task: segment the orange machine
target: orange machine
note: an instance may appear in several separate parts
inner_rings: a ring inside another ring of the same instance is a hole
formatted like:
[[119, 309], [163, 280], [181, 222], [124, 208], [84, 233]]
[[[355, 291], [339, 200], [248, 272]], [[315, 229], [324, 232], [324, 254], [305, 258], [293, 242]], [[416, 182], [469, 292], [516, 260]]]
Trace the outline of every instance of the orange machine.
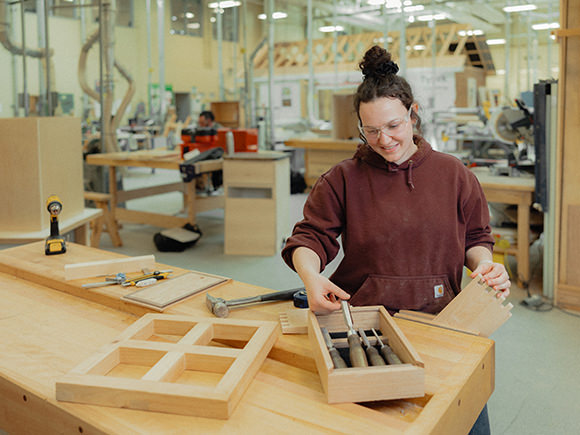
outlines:
[[226, 143], [226, 132], [232, 131], [234, 138], [234, 152], [257, 152], [258, 148], [258, 129], [230, 129], [224, 128], [218, 130], [210, 129], [212, 130], [203, 131], [192, 129], [186, 129], [182, 130], [181, 135], [182, 142], [181, 147], [181, 157], [188, 152], [197, 149], [201, 152], [218, 147], [227, 150]]

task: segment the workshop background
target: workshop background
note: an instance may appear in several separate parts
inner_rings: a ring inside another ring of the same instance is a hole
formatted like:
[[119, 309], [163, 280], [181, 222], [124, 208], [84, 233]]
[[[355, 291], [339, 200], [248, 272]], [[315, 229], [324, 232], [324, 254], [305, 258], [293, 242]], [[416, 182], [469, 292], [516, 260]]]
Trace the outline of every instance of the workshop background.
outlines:
[[[488, 403], [492, 434], [576, 433], [580, 408], [576, 393], [580, 384], [577, 365], [580, 355], [580, 171], [578, 86], [580, 77], [576, 55], [580, 47], [580, 3], [571, 1], [388, 0], [364, 1], [267, 0], [263, 1], [149, 0], [32, 0], [0, 3], [0, 178], [5, 212], [0, 216], [0, 249], [47, 238], [52, 220], [45, 201], [54, 193], [62, 200], [61, 232], [64, 239], [131, 256], [154, 254], [158, 262], [226, 277], [278, 291], [302, 286], [298, 276], [283, 263], [278, 251], [298, 220], [308, 192], [317, 177], [336, 163], [352, 155], [359, 138], [351, 98], [362, 77], [357, 65], [366, 49], [375, 44], [387, 47], [415, 92], [425, 136], [435, 149], [455, 155], [476, 172], [488, 196], [496, 245], [493, 258], [506, 264], [514, 284], [508, 301], [514, 305], [512, 318], [490, 337], [496, 341], [495, 390]], [[209, 150], [217, 148], [227, 157], [234, 150], [268, 155], [264, 162], [275, 174], [271, 180], [260, 179], [260, 168], [246, 186], [228, 184], [227, 173], [208, 166], [193, 175], [183, 166], [170, 169], [163, 163], [138, 163], [141, 151], [150, 151], [162, 160], [172, 153], [194, 166]], [[195, 139], [198, 115], [211, 109], [224, 130], [208, 139]], [[132, 165], [99, 160], [99, 155], [113, 151], [136, 157]], [[174, 252], [163, 252], [155, 239], [160, 234], [176, 241]], [[255, 198], [272, 200], [265, 209], [255, 208]], [[185, 234], [167, 231], [194, 222]], [[339, 258], [324, 273], [330, 275]], [[141, 188], [143, 195], [126, 193]]]

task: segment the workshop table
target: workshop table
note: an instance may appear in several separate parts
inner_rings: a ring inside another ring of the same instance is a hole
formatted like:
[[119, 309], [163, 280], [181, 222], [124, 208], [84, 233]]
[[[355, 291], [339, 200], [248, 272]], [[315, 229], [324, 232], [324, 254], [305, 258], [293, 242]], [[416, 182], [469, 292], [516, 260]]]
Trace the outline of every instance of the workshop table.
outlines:
[[489, 170], [473, 170], [482, 187], [488, 202], [492, 202], [517, 205], [517, 244], [509, 249], [508, 253], [516, 256], [518, 265], [517, 282], [518, 286], [525, 287], [529, 284], [530, 276], [530, 258], [529, 249], [530, 245], [529, 241], [530, 227], [530, 209], [533, 199], [533, 194], [535, 190], [535, 179], [532, 177], [512, 177], [491, 175]]
[[[117, 167], [141, 167], [178, 170], [181, 162], [179, 151], [161, 150], [145, 150], [129, 152], [94, 154], [88, 155], [86, 160], [88, 164], [105, 166], [109, 167], [109, 186], [111, 198], [111, 211], [117, 221], [147, 224], [164, 228], [183, 227], [186, 223], [195, 224], [197, 213], [217, 208], [224, 208], [224, 195], [202, 197], [196, 195], [195, 182], [184, 182], [171, 183], [149, 187], [129, 190], [117, 190]], [[184, 204], [188, 217], [182, 217], [153, 212], [130, 210], [118, 205], [129, 200], [173, 191], [182, 191], [184, 195]], [[196, 174], [208, 174], [222, 169], [223, 163], [222, 159], [202, 161], [195, 163]]]
[[[128, 433], [136, 432], [159, 433], [191, 432], [200, 433], [325, 433], [330, 432], [359, 433], [466, 434], [494, 390], [494, 342], [489, 339], [400, 319], [395, 320], [425, 363], [425, 397], [415, 399], [329, 405], [325, 399], [307, 335], [280, 335], [278, 339], [229, 420], [223, 420], [64, 402], [55, 400], [55, 381], [115, 338], [141, 315], [147, 312], [146, 308], [120, 300], [120, 295], [132, 291], [118, 285], [84, 290], [81, 286], [84, 280], [64, 281], [64, 264], [119, 258], [123, 255], [71, 243], [66, 255], [44, 256], [42, 242], [0, 250], [0, 305], [3, 314], [0, 318], [0, 428], [11, 433]], [[280, 313], [292, 308], [291, 302], [276, 302], [231, 310], [230, 318], [277, 321]], [[231, 281], [211, 290], [212, 295], [228, 299], [265, 293], [271, 290], [239, 282]], [[165, 313], [204, 317], [211, 317], [205, 305], [205, 294], [201, 293], [167, 309]], [[185, 270], [172, 268], [177, 275]]]
[[327, 138], [292, 138], [284, 142], [287, 147], [300, 148], [304, 149], [305, 180], [308, 187], [312, 187], [318, 178], [336, 164], [343, 160], [351, 158], [354, 154], [360, 141], [358, 140], [347, 140]]

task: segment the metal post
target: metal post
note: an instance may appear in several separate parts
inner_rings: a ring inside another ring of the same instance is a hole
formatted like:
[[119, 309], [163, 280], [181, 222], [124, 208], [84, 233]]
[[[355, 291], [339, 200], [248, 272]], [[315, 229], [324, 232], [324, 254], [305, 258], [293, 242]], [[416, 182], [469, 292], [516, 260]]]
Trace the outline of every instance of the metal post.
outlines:
[[98, 0], [99, 12], [99, 20], [98, 24], [99, 32], [99, 94], [100, 116], [100, 135], [101, 133], [100, 148], [101, 153], [106, 152], [105, 141], [105, 135], [108, 130], [108, 125], [103, 116], [104, 108], [104, 79], [103, 62], [105, 55], [105, 51], [103, 33], [104, 32], [103, 19], [104, 13], [103, 0]]
[[[79, 11], [80, 15], [80, 31], [81, 41], [84, 45], [86, 38], [86, 30], [87, 26], [86, 19], [86, 15], [85, 0], [80, 0], [80, 6], [81, 6]], [[82, 115], [84, 120], [85, 113], [87, 113], [89, 109], [89, 97], [84, 91], [82, 94]]]
[[[44, 57], [46, 63], [43, 67], [42, 57], [39, 58], [39, 71], [38, 112], [41, 116], [46, 113], [47, 101], [45, 100], [46, 96], [46, 75], [44, 69], [48, 67], [49, 63], [48, 58], [48, 54], [46, 51]], [[45, 29], [45, 17], [46, 13], [45, 6], [45, 0], [36, 0], [37, 22], [37, 36], [39, 49], [45, 48], [46, 44], [44, 39], [46, 34]]]
[[404, 8], [401, 4], [400, 19], [401, 19], [400, 28], [400, 45], [399, 62], [400, 74], [405, 77], [406, 73], [406, 20], [405, 15]]
[[510, 70], [510, 58], [511, 36], [511, 17], [509, 13], [505, 13], [506, 20], [505, 21], [505, 41], [506, 39], [505, 48], [505, 62], [504, 89], [504, 101], [510, 101], [509, 89], [509, 85], [510, 79], [509, 80]]
[[526, 26], [527, 30], [526, 34], [527, 50], [526, 62], [527, 78], [527, 84], [526, 91], [532, 90], [531, 74], [531, 62], [530, 55], [532, 52], [532, 46], [531, 48], [532, 43], [531, 38], [532, 38], [531, 31], [532, 33], [531, 24], [531, 15], [529, 11], [526, 15], [527, 15]]
[[26, 42], [25, 19], [24, 6], [24, 2], [20, 2], [20, 10], [22, 41], [22, 56], [23, 78], [23, 97], [24, 113], [25, 117], [29, 117], [29, 99], [28, 94], [27, 79]]
[[159, 119], [162, 123], [166, 110], [165, 103], [165, 77], [164, 54], [164, 38], [165, 34], [164, 27], [164, 0], [157, 0], [157, 9], [158, 31], [158, 58], [159, 80], [160, 103], [159, 108]]
[[386, 1], [382, 10], [384, 15], [384, 23], [383, 40], [384, 38], [383, 45], [384, 49], [388, 51], [388, 45], [389, 19], [389, 15], [387, 12], [387, 4]]
[[248, 60], [247, 45], [247, 1], [242, 1], [242, 33], [243, 55], [245, 85], [244, 100], [245, 124], [246, 128], [254, 126], [252, 119], [252, 111], [250, 95], [253, 83], [250, 79], [250, 75], [249, 73], [250, 69]]
[[274, 82], [274, 24], [273, 20], [274, 4], [274, 0], [266, 0], [267, 9], [268, 37], [268, 99], [269, 111], [268, 109], [269, 117], [269, 137], [267, 141], [269, 149], [273, 149], [275, 140], [274, 137], [274, 104], [273, 100]]
[[[18, 69], [16, 55], [14, 52], [11, 52], [11, 63], [12, 81], [13, 105], [12, 103], [13, 114], [14, 118], [19, 116], [18, 91]], [[9, 24], [10, 38], [14, 41], [15, 33], [15, 6], [16, 5], [12, 4], [7, 11], [7, 20], [9, 16]], [[25, 56], [26, 50], [23, 41], [23, 56]]]
[[45, 55], [46, 65], [45, 69], [46, 75], [46, 98], [47, 116], [54, 116], [51, 94], [51, 87], [50, 62], [51, 62], [49, 50], [49, 35], [48, 12], [48, 0], [44, 0], [44, 18], [45, 46], [44, 44], [45, 51]]
[[308, 70], [308, 80], [307, 103], [307, 109], [309, 124], [313, 126], [313, 121], [316, 119], [314, 111], [314, 77], [313, 54], [313, 9], [312, 0], [307, 0], [307, 48]]
[[151, 0], [146, 0], [146, 13], [147, 47], [147, 64], [148, 68], [147, 81], [147, 90], [148, 112], [149, 118], [154, 116], [152, 104], [152, 72], [153, 68], [152, 63], [152, 53], [151, 20]]
[[223, 74], [223, 47], [222, 49], [223, 41], [223, 10], [221, 7], [221, 1], [218, 1], [217, 12], [216, 16], [217, 28], [218, 62], [218, 68], [219, 90], [219, 97], [220, 101], [225, 101], [224, 75]]
[[233, 86], [234, 100], [238, 100], [239, 96], [237, 82], [237, 67], [236, 69], [237, 63], [238, 39], [238, 22], [239, 16], [237, 7], [234, 7], [232, 11], [233, 13], [233, 39], [232, 43], [233, 51], [233, 63], [232, 68], [233, 82]]
[[337, 24], [337, 7], [336, 0], [333, 0], [333, 24], [335, 27], [333, 34], [333, 40], [332, 49], [333, 55], [334, 77], [334, 90], [338, 89], [338, 32], [336, 28]]

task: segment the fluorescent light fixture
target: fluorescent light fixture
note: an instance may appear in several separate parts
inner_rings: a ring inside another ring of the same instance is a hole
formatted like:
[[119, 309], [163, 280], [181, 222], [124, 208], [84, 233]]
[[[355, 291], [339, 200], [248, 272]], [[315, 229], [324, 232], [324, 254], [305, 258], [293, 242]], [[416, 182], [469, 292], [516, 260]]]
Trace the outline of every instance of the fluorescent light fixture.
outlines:
[[531, 26], [533, 30], [541, 30], [556, 29], [560, 27], [559, 23], [557, 22], [554, 22], [550, 23], [543, 23], [535, 24]]
[[410, 15], [407, 20], [410, 23], [414, 23], [415, 21], [415, 17], [412, 15]]
[[215, 17], [211, 17], [210, 20], [211, 23], [215, 23], [216, 22], [216, 18]]
[[515, 12], [519, 12], [535, 10], [537, 9], [537, 6], [533, 4], [524, 4], [520, 5], [515, 5], [507, 6], [503, 8], [503, 11], [509, 13]]
[[337, 25], [338, 26], [322, 26], [318, 28], [319, 31], [324, 33], [337, 32], [342, 31], [345, 29], [341, 26]]
[[485, 42], [487, 42], [487, 45], [501, 45], [506, 43], [506, 40], [502, 38], [498, 38], [500, 39], [489, 39]]
[[[284, 12], [273, 12], [272, 17], [274, 20], [287, 18], [288, 14]], [[263, 13], [258, 15], [258, 19], [262, 20], [266, 20], [267, 16]]]
[[414, 3], [410, 0], [405, 0], [404, 2], [403, 0], [403, 5], [406, 6], [410, 6]]
[[497, 70], [496, 71], [496, 75], [505, 75], [505, 72], [507, 72], [503, 69], [499, 69]]
[[416, 5], [414, 6], [407, 6], [403, 8], [405, 13], [406, 12], [409, 13], [414, 12], [418, 12], [424, 10], [424, 6], [422, 5]]
[[462, 30], [458, 31], [458, 35], [461, 36], [479, 36], [484, 34], [483, 30], [479, 29], [474, 29], [476, 30]]
[[414, 50], [419, 51], [425, 50], [426, 46], [422, 44], [417, 44], [419, 45], [414, 45], [413, 48]]
[[416, 17], [418, 21], [427, 21], [438, 20], [442, 20], [447, 18], [447, 14], [443, 13], [439, 13], [441, 14], [430, 15], [432, 14], [427, 15], [423, 15]]
[[235, 0], [223, 0], [225, 1], [217, 2], [213, 2], [208, 4], [208, 7], [213, 9], [218, 8], [218, 7], [222, 9], [240, 6], [242, 2]]
[[191, 29], [196, 30], [200, 28], [200, 23], [196, 22], [194, 23], [188, 23], [186, 27], [189, 29]]
[[177, 16], [172, 16], [171, 19], [171, 21], [177, 21], [178, 17], [177, 19]]
[[194, 14], [191, 12], [186, 12], [185, 15], [186, 18], [190, 19], [194, 18]]
[[377, 5], [381, 5], [385, 4], [385, 0], [367, 0], [367, 4], [375, 6]]
[[386, 8], [399, 8], [403, 5], [402, 4], [401, 0], [386, 0], [385, 4]]

